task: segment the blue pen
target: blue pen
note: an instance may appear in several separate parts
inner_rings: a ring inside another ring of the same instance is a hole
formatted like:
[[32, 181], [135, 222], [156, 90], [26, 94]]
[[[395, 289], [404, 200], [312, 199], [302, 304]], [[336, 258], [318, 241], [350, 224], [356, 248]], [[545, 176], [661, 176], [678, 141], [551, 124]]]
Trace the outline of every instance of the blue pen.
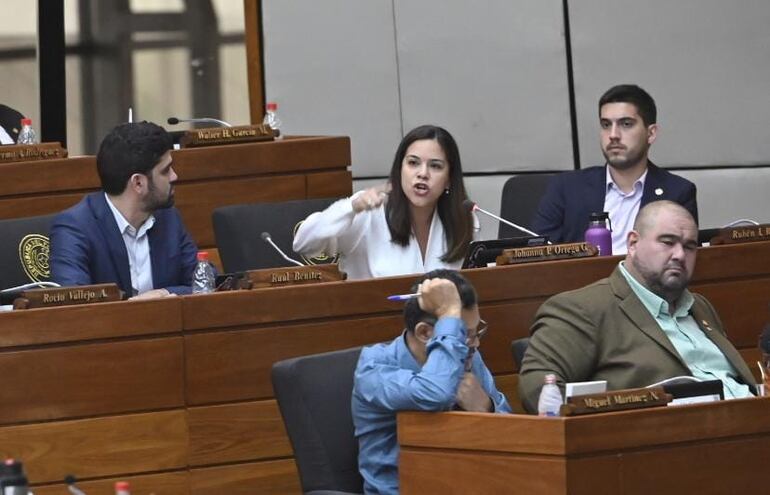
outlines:
[[421, 294], [419, 293], [413, 293], [409, 294], [393, 295], [387, 297], [387, 300], [392, 301], [406, 301], [413, 298], [417, 297]]

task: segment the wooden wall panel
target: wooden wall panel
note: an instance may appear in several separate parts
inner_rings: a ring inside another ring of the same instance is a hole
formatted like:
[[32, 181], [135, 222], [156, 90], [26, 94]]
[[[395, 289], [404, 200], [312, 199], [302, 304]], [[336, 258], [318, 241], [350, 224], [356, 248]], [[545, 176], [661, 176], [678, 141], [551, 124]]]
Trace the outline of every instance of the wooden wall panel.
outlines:
[[190, 465], [199, 466], [229, 462], [286, 457], [291, 456], [293, 452], [286, 433], [276, 400], [264, 401], [204, 407], [193, 407], [188, 410], [188, 417], [190, 432]]
[[83, 197], [86, 192], [85, 192], [44, 195], [46, 196], [30, 196], [7, 198], [0, 199], [0, 219], [5, 219], [46, 215], [62, 211], [78, 203]]
[[0, 424], [47, 420], [155, 409], [182, 407], [184, 403], [182, 337], [105, 343], [59, 348], [48, 348], [0, 353], [0, 375], [5, 383], [13, 383], [18, 386], [4, 387], [0, 404]]
[[333, 172], [325, 172], [310, 174], [306, 175], [306, 184], [307, 196], [309, 199], [322, 198], [338, 198], [350, 196], [352, 193], [352, 176], [350, 172], [346, 171], [337, 171]]
[[[693, 290], [705, 296], [715, 307], [731, 341], [737, 348], [750, 347], [756, 347], [761, 333], [764, 327], [770, 320], [770, 312], [767, 307], [770, 302], [770, 278], [763, 280], [749, 280], [725, 281], [717, 283], [700, 284], [694, 285]], [[736, 295], [740, 296], [740, 301], [736, 305]]]
[[100, 183], [96, 169], [96, 163], [95, 156], [81, 156], [64, 159], [6, 163], [0, 164], [0, 172], [4, 180], [0, 183], [0, 197], [10, 197], [22, 195], [41, 193], [82, 191], [100, 188]]
[[270, 374], [273, 363], [287, 358], [389, 340], [397, 336], [403, 326], [400, 317], [394, 316], [364, 320], [347, 320], [335, 321], [333, 325], [326, 323], [223, 332], [193, 334], [185, 336], [186, 368], [186, 395], [188, 404], [205, 404], [238, 400], [249, 400], [273, 397]]
[[287, 459], [255, 463], [251, 463], [190, 470], [191, 481], [190, 490], [190, 495], [251, 495], [255, 494], [266, 495], [273, 495], [297, 494], [301, 493], [298, 475], [293, 460]]
[[181, 301], [177, 298], [168, 298], [151, 301], [135, 301], [69, 306], [64, 307], [16, 311], [3, 314], [3, 327], [0, 333], [0, 348], [7, 349], [16, 346], [90, 340], [94, 339], [161, 334], [180, 333], [182, 326]]
[[184, 410], [129, 415], [8, 427], [0, 429], [0, 456], [22, 459], [31, 483], [59, 482], [67, 475], [73, 473], [82, 478], [97, 477], [115, 477], [138, 473], [180, 469], [186, 467], [187, 447], [187, 424]]
[[[119, 481], [129, 481], [132, 495], [189, 495], [189, 475], [188, 470], [164, 473], [136, 476], [129, 476], [99, 480], [78, 482], [77, 486], [88, 495], [114, 495], [114, 482]], [[58, 484], [37, 486], [33, 487], [34, 495], [60, 495], [68, 493], [66, 484]]]
[[176, 203], [182, 215], [186, 227], [199, 247], [211, 247], [216, 245], [213, 229], [212, 214], [217, 207], [247, 203], [284, 201], [288, 198], [300, 199], [305, 197], [305, 184], [304, 177], [300, 175], [293, 175], [270, 178], [247, 178], [230, 180], [213, 183], [209, 182], [190, 184], [181, 184], [176, 186]]

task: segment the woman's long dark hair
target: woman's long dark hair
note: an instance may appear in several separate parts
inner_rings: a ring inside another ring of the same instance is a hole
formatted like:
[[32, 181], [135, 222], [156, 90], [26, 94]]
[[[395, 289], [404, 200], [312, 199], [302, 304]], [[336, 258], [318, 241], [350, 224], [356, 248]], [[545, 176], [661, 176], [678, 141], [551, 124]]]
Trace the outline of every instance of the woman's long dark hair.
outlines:
[[386, 217], [392, 241], [402, 246], [408, 245], [412, 230], [409, 202], [403, 190], [401, 183], [402, 164], [408, 148], [415, 141], [428, 139], [437, 141], [445, 153], [449, 168], [449, 193], [440, 195], [437, 204], [438, 213], [444, 228], [448, 249], [440, 259], [445, 262], [452, 262], [462, 259], [465, 255], [473, 235], [473, 222], [471, 212], [462, 204], [467, 198], [463, 180], [463, 175], [459, 151], [456, 142], [449, 132], [439, 126], [423, 125], [412, 130], [401, 140], [395, 155], [390, 175], [391, 191], [386, 207]]

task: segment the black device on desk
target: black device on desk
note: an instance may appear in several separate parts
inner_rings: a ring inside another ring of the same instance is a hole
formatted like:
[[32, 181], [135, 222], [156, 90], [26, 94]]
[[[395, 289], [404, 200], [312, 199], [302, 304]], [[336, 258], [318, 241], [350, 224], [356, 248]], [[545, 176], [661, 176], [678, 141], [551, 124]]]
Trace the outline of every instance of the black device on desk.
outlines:
[[477, 241], [471, 242], [462, 266], [462, 269], [486, 267], [490, 263], [494, 263], [499, 255], [506, 249], [543, 246], [549, 242], [547, 236], [522, 236], [517, 237]]

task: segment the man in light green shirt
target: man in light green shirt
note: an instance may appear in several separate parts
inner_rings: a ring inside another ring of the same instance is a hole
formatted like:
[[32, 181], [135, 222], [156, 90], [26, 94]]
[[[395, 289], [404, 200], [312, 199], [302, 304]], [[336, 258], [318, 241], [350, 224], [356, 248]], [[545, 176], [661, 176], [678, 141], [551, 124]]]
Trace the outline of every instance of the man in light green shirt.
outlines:
[[528, 349], [523, 360], [519, 383], [524, 408], [534, 412], [545, 374], [554, 373], [559, 383], [594, 380], [607, 380], [609, 390], [642, 387], [674, 376], [691, 375], [701, 379], [719, 379], [723, 381], [726, 398], [748, 397], [752, 394], [754, 378], [738, 352], [727, 338], [714, 308], [703, 296], [689, 292], [687, 288], [695, 266], [698, 228], [690, 213], [679, 205], [668, 201], [657, 201], [649, 204], [640, 210], [632, 230], [628, 235], [628, 254], [610, 276], [586, 287], [554, 296], [543, 304], [537, 313]]

